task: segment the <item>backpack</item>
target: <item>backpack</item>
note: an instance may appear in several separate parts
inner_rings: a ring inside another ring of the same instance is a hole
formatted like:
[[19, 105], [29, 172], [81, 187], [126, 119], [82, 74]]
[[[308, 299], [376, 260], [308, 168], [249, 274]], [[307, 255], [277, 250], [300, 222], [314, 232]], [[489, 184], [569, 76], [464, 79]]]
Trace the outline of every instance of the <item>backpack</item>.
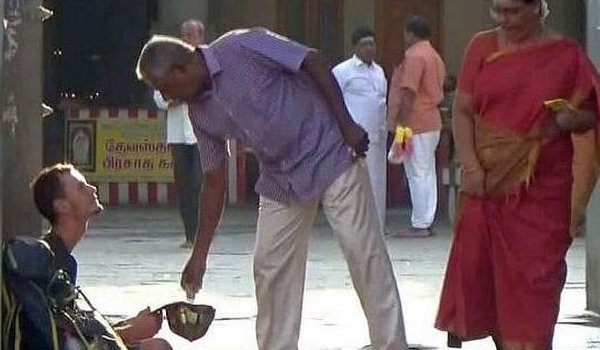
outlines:
[[41, 239], [25, 237], [19, 237], [10, 240], [3, 244], [2, 279], [2, 332], [3, 336], [1, 348], [9, 350], [126, 350], [127, 348], [120, 337], [106, 320], [93, 306], [78, 287], [72, 285], [65, 271], [57, 266], [55, 256], [47, 242]]

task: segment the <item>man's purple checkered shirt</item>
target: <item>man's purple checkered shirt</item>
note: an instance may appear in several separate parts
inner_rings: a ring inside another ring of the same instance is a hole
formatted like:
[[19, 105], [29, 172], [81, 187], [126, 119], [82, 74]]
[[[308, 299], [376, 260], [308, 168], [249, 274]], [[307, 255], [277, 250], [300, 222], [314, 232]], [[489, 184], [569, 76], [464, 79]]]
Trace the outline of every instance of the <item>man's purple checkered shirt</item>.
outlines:
[[260, 195], [285, 204], [294, 199], [304, 202], [318, 199], [332, 182], [348, 168], [351, 162], [351, 152], [345, 143], [334, 117], [319, 89], [308, 74], [300, 68], [308, 52], [308, 48], [264, 29], [252, 29], [229, 32], [208, 46], [203, 46], [201, 50], [212, 78], [212, 89], [189, 105], [190, 115], [198, 143], [203, 172], [225, 165], [227, 157], [226, 139], [236, 139], [252, 149], [260, 164], [260, 175], [255, 188]]

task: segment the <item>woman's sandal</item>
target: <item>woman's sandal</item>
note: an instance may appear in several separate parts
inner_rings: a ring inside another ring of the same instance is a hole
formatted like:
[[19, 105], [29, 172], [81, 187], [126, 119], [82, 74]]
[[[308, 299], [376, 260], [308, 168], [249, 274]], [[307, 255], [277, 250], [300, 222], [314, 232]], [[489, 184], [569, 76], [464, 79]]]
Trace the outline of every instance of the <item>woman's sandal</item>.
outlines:
[[447, 334], [447, 346], [450, 348], [462, 348], [462, 340], [455, 335], [449, 332]]

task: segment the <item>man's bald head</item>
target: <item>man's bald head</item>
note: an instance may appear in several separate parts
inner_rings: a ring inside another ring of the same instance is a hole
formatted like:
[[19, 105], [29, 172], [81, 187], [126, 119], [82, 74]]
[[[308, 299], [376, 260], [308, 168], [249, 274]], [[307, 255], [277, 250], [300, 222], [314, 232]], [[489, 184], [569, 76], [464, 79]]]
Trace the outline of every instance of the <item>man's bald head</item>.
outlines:
[[144, 45], [137, 63], [136, 72], [139, 79], [144, 81], [153, 88], [160, 91], [165, 99], [180, 102], [189, 102], [210, 86], [210, 75], [202, 57], [196, 52], [196, 48], [177, 38], [156, 35]]
[[205, 31], [204, 26], [202, 22], [196, 19], [188, 19], [182, 23], [180, 31], [181, 39], [191, 45], [197, 47], [204, 44]]
[[155, 78], [163, 78], [172, 68], [184, 66], [194, 59], [194, 55], [195, 47], [179, 39], [172, 37], [159, 35], [155, 35], [146, 43], [142, 49], [137, 63], [136, 72], [138, 79], [150, 82]]

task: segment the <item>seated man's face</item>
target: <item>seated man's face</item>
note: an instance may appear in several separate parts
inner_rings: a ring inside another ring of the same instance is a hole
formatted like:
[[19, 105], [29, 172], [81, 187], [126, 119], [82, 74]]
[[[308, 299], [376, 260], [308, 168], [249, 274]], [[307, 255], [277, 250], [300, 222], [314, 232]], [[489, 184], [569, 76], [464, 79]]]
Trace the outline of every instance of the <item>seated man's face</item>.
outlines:
[[62, 215], [71, 217], [81, 221], [86, 221], [92, 216], [103, 210], [103, 208], [98, 199], [96, 187], [88, 183], [83, 175], [78, 171], [74, 169], [67, 174], [65, 174], [61, 177], [64, 195], [62, 199], [66, 205], [66, 209], [60, 214]]

